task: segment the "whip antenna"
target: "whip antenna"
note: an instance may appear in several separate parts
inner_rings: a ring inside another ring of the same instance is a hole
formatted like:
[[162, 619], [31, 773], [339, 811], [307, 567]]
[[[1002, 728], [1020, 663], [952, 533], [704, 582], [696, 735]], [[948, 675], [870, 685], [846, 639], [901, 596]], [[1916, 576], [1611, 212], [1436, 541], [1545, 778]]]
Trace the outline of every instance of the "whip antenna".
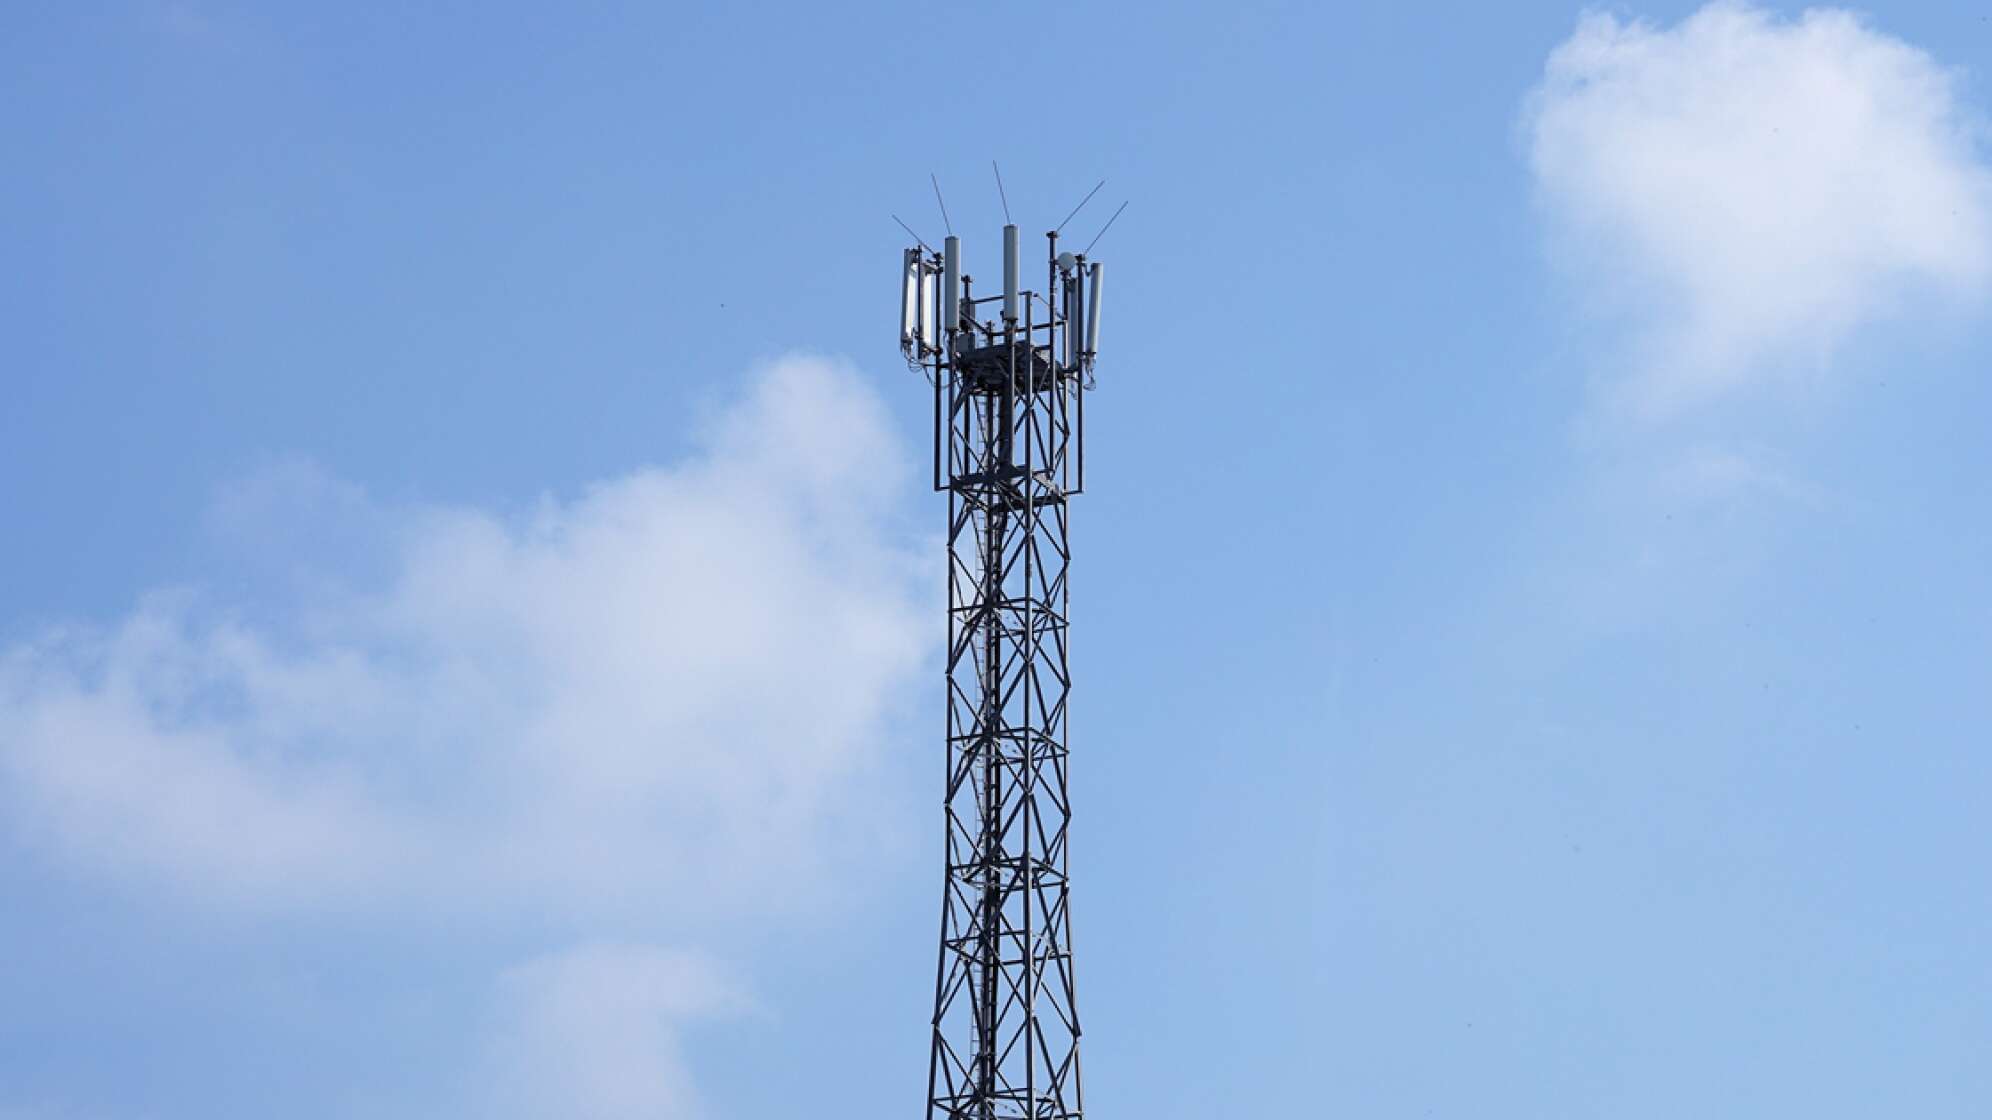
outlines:
[[1102, 179], [1072, 210], [1053, 232], [1056, 233], [1061, 232], [1069, 222], [1105, 184], [1106, 180]]
[[922, 238], [895, 214], [891, 215], [892, 219], [919, 244], [930, 253], [933, 251]]
[[1111, 217], [1108, 222], [1088, 245], [1081, 255], [1090, 253], [1092, 249], [1111, 227], [1129, 203], [1125, 200]]
[[992, 170], [995, 175], [996, 183], [998, 187], [1006, 224], [1012, 224], [1012, 219], [1007, 204], [1007, 199], [997, 162], [992, 159]]
[[941, 190], [938, 184], [937, 176], [930, 172], [930, 176], [945, 226], [949, 235], [953, 235], [951, 224], [949, 220]]

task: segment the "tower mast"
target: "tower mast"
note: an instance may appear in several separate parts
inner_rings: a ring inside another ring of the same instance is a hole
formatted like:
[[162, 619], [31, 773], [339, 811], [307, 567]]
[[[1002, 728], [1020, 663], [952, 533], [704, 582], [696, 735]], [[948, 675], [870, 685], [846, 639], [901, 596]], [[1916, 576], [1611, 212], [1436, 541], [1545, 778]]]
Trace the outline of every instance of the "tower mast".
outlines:
[[945, 872], [930, 1062], [928, 1120], [1075, 1120], [1083, 1114], [1069, 888], [1069, 500], [1084, 490], [1083, 407], [1097, 344], [1100, 265], [1059, 249], [1057, 232], [1048, 234], [1044, 293], [1021, 289], [1017, 226], [1004, 227], [1004, 284], [1000, 295], [973, 299], [958, 237], [947, 237], [942, 253], [910, 248], [904, 256], [901, 342], [909, 362], [926, 373], [934, 392], [934, 488], [948, 495], [947, 565]]

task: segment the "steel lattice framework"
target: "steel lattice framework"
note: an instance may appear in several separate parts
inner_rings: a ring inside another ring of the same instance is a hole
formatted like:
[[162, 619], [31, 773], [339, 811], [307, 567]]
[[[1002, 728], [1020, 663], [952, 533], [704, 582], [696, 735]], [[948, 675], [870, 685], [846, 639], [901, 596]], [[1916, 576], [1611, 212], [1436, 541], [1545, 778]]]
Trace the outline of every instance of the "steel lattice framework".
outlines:
[[[973, 300], [955, 259], [913, 250], [907, 253], [908, 310], [901, 339], [934, 384], [935, 488], [948, 494], [948, 573], [945, 872], [929, 1081], [928, 1120], [1075, 1120], [1083, 1114], [1069, 885], [1069, 499], [1083, 490], [1083, 403], [1091, 360], [1083, 311], [1097, 294], [1097, 267], [1051, 246], [1048, 297], [1016, 290], [1014, 227], [1008, 228], [1006, 294]], [[1001, 301], [1003, 320], [977, 323], [976, 308]], [[950, 310], [958, 314], [936, 338], [930, 325]], [[945, 285], [961, 285], [952, 300]]]

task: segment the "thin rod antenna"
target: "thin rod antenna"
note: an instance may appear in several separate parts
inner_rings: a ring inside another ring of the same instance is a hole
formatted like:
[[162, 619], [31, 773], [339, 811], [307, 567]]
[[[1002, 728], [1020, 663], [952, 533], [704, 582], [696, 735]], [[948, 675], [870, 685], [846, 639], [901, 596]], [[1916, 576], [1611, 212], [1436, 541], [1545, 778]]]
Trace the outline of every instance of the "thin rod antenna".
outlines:
[[938, 204], [944, 220], [944, 224], [949, 235], [953, 236], [952, 229], [940, 188], [939, 188], [937, 176], [930, 172], [930, 180], [932, 181]]
[[1110, 218], [1108, 222], [1088, 245], [1081, 255], [1089, 254], [1092, 249], [1111, 227], [1131, 200], [1123, 202]]
[[1012, 220], [1007, 204], [1007, 198], [997, 161], [992, 160], [992, 171], [994, 172], [1004, 213], [1006, 224], [1011, 224]]
[[1055, 234], [1061, 232], [1067, 223], [1076, 215], [1104, 185], [1106, 180], [1102, 179], [1073, 209], [1054, 231]]
[[930, 253], [934, 251], [914, 230], [894, 214], [892, 217], [894, 221], [920, 244], [923, 249]]

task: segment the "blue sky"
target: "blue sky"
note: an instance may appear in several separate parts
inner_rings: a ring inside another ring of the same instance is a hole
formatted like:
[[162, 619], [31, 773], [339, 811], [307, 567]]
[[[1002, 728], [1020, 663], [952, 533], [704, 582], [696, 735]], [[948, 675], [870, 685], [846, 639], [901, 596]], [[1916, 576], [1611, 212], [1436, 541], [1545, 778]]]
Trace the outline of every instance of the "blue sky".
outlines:
[[1100, 1116], [1288, 1112], [1384, 1117], [1978, 1117], [1992, 1101], [1987, 816], [1992, 788], [1992, 545], [1985, 300], [1992, 277], [1992, 34], [1977, 5], [1904, 3], [1864, 13], [1652, 3], [1589, 12], [1567, 2], [1348, 12], [1325, 5], [1019, 7], [1008, 22], [945, 7], [428, 6], [420, 12], [206, 2], [23, 6], [0, 20], [0, 231], [6, 401], [0, 419], [0, 1119], [725, 1116], [910, 1114], [922, 1105], [939, 865], [939, 502], [920, 485], [929, 401], [893, 346], [899, 215], [934, 239], [933, 172], [975, 267], [997, 249], [996, 159], [1025, 230], [1048, 228], [1102, 176], [1081, 235], [1133, 200], [1099, 251], [1114, 271], [1076, 540], [1076, 910], [1088, 1101]]

